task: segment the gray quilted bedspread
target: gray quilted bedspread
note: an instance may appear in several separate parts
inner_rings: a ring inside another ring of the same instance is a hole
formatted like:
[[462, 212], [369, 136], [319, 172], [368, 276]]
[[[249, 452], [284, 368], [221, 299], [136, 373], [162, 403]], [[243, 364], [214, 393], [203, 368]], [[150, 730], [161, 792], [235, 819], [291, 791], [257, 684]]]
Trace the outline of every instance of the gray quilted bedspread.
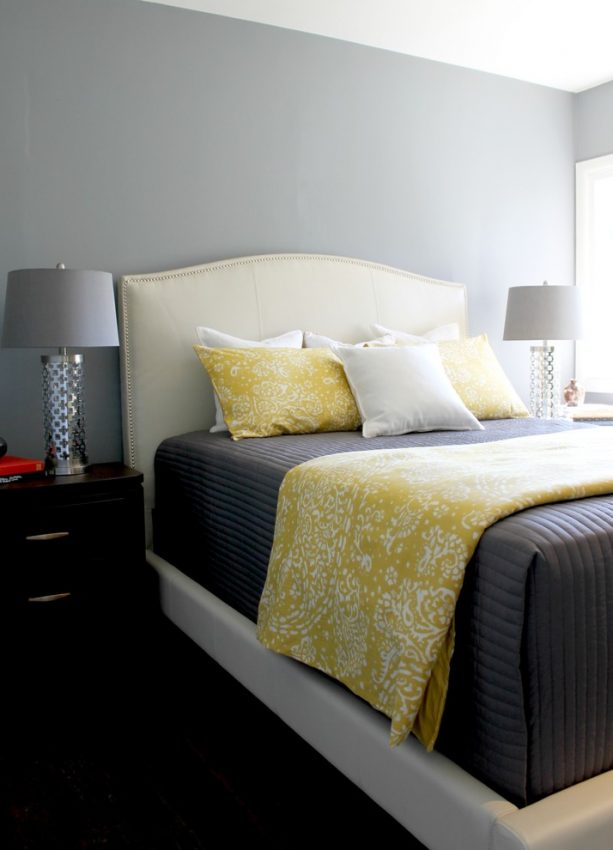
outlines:
[[[466, 576], [457, 611], [457, 640], [444, 722], [437, 747], [520, 806], [613, 767], [613, 495], [532, 508], [498, 522], [484, 533]], [[490, 441], [574, 427], [565, 420], [500, 420], [486, 423], [484, 432], [445, 432], [365, 439], [358, 433], [333, 433], [232, 441], [226, 433], [193, 432], [163, 441], [156, 454], [155, 550], [255, 622], [273, 537], [278, 488], [286, 471], [300, 462], [335, 452]]]

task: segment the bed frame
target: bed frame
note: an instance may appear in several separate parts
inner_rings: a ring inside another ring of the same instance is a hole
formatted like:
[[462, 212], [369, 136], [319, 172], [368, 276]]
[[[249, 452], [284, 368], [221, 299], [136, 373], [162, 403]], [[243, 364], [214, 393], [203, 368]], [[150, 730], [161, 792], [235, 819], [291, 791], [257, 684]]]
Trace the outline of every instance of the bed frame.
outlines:
[[[298, 254], [280, 254], [239, 258], [155, 274], [122, 277], [119, 284], [124, 450], [126, 463], [144, 472], [148, 547], [151, 540], [151, 512], [154, 496], [153, 465], [156, 446], [167, 436], [208, 428], [214, 421], [213, 391], [192, 349], [196, 325], [206, 325], [249, 339], [262, 339], [299, 327], [349, 342], [370, 337], [372, 321], [416, 334], [453, 321], [467, 334], [467, 295], [463, 285], [430, 279], [385, 266], [349, 258]], [[519, 809], [437, 752], [428, 754], [413, 737], [396, 749], [388, 747], [389, 721], [336, 683], [300, 663], [264, 649], [255, 638], [255, 625], [147, 548], [147, 560], [160, 576], [161, 607], [170, 620], [431, 850], [610, 850], [613, 840], [613, 770]]]

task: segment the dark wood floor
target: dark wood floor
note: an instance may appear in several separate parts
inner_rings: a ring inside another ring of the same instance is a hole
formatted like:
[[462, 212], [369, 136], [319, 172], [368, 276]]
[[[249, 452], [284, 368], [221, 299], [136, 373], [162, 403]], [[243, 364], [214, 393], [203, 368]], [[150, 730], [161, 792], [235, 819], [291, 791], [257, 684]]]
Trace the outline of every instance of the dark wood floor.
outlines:
[[116, 659], [111, 652], [92, 658], [86, 649], [67, 658], [45, 659], [6, 677], [0, 759], [0, 847], [23, 850], [83, 850], [129, 848], [148, 850], [195, 850], [235, 846], [277, 848], [293, 848], [395, 842], [407, 850], [422, 848], [398, 825], [161, 617], [141, 651]]

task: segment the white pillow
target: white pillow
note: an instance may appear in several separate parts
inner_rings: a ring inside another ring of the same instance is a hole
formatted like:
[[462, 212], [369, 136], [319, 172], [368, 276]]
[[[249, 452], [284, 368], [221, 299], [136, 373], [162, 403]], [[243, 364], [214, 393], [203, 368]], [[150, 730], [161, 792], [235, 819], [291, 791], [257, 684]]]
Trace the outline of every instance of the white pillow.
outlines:
[[[287, 348], [302, 348], [303, 340], [303, 330], [294, 330], [275, 337], [257, 341], [249, 340], [227, 334], [205, 326], [196, 326], [196, 334], [201, 345], [211, 348], [259, 348], [264, 347]], [[210, 432], [224, 431], [228, 430], [223, 417], [223, 413], [216, 394], [215, 397], [216, 423], [210, 428]]]
[[324, 335], [314, 333], [309, 331], [304, 331], [304, 346], [307, 348], [319, 348], [336, 346], [345, 347], [364, 347], [388, 345], [394, 345], [394, 338], [392, 334], [385, 334], [378, 338], [353, 344], [341, 342]]
[[438, 347], [433, 343], [414, 346], [379, 348], [354, 348], [334, 347], [333, 351], [342, 361], [363, 422], [362, 436], [368, 437], [440, 430], [483, 430], [483, 427], [463, 403], [453, 387], [443, 367]]
[[449, 323], [430, 330], [421, 335], [415, 335], [402, 331], [390, 329], [378, 324], [374, 324], [371, 326], [374, 333], [379, 334], [391, 335], [396, 345], [413, 345], [428, 342], [437, 342], [460, 339], [460, 329], [458, 323]]

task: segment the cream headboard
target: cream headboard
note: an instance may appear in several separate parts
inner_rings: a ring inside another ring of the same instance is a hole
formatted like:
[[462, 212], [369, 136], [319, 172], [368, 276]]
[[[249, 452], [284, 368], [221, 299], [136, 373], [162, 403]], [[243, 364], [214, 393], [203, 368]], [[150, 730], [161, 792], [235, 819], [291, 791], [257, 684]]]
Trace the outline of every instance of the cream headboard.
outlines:
[[119, 283], [124, 452], [125, 463], [144, 472], [147, 528], [153, 499], [153, 465], [156, 448], [165, 437], [209, 427], [214, 421], [213, 391], [193, 350], [196, 325], [206, 325], [247, 339], [262, 339], [298, 327], [350, 342], [370, 337], [372, 322], [418, 334], [439, 325], [457, 321], [463, 335], [467, 332], [466, 292], [464, 285], [439, 281], [373, 263], [347, 258], [321, 255], [277, 254], [232, 259], [199, 266], [152, 274], [123, 276]]

